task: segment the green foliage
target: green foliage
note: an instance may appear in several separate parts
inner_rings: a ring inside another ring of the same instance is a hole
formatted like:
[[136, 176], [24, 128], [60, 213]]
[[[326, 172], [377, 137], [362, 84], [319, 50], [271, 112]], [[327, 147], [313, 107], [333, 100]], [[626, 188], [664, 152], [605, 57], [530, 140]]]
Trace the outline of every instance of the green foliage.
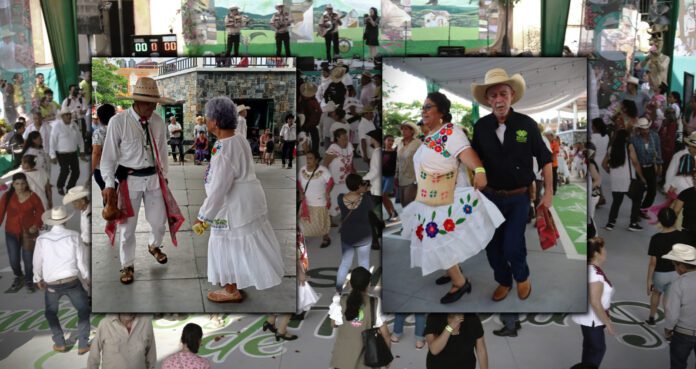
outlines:
[[97, 87], [93, 92], [94, 100], [100, 104], [107, 103], [115, 105], [119, 105], [119, 100], [118, 96], [125, 95], [127, 91], [127, 86], [128, 82], [126, 77], [120, 76], [114, 72], [119, 69], [116, 65], [112, 64], [104, 58], [92, 58], [92, 80], [97, 82]]
[[[383, 113], [384, 120], [383, 127], [384, 135], [394, 135], [396, 138], [400, 136], [399, 125], [406, 121], [418, 122], [421, 118], [420, 114], [421, 110], [422, 102], [418, 101], [414, 101], [410, 103], [396, 102], [390, 102], [386, 103]], [[450, 111], [453, 117], [454, 123], [467, 130], [470, 136], [473, 132], [473, 127], [474, 123], [472, 115], [472, 108], [456, 102], [451, 105]], [[384, 96], [388, 96], [395, 88], [384, 81]]]

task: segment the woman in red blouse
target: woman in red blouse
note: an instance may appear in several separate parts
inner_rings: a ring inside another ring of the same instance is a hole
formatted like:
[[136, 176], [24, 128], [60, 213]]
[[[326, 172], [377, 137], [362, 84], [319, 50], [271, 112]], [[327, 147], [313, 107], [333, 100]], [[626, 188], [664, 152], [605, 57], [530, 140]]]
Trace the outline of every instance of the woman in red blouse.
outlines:
[[[24, 283], [30, 292], [35, 292], [32, 267], [33, 249], [29, 250], [22, 247], [21, 238], [24, 230], [36, 234], [42, 225], [41, 215], [45, 210], [39, 197], [29, 189], [26, 175], [22, 173], [15, 173], [12, 178], [12, 186], [0, 199], [0, 226], [5, 219], [5, 215], [9, 213], [5, 227], [6, 244], [11, 267], [15, 276], [11, 289], [18, 289], [22, 287], [22, 277], [24, 277]], [[24, 262], [25, 273], [22, 274], [20, 259]]]

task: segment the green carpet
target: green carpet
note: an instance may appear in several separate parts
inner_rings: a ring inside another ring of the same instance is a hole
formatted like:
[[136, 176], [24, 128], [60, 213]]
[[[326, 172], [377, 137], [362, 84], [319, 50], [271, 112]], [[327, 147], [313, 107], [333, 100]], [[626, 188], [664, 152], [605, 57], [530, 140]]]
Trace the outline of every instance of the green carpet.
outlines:
[[560, 219], [562, 224], [556, 226], [565, 228], [565, 229], [578, 253], [582, 255], [586, 255], [587, 213], [587, 193], [586, 189], [574, 184], [559, 186], [557, 190], [556, 196], [554, 196], [553, 205]]

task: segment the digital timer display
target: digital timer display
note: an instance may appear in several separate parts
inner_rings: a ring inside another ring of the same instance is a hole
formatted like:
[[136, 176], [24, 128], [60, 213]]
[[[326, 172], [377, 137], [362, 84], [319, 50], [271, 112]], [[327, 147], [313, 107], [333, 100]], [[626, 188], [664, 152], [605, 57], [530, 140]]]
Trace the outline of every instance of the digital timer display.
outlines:
[[167, 35], [153, 35], [133, 36], [133, 56], [138, 57], [177, 57], [177, 38], [175, 34]]

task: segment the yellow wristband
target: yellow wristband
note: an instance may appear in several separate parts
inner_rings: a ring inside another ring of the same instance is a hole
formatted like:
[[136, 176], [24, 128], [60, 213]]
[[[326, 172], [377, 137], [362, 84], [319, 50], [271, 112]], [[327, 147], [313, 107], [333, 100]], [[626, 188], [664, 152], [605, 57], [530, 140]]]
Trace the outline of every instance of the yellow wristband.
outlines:
[[450, 333], [454, 332], [453, 331], [453, 328], [448, 325], [445, 328], [446, 331]]
[[476, 167], [474, 170], [474, 171], [476, 174], [480, 173], [484, 173], [485, 175], [486, 171], [484, 167]]

